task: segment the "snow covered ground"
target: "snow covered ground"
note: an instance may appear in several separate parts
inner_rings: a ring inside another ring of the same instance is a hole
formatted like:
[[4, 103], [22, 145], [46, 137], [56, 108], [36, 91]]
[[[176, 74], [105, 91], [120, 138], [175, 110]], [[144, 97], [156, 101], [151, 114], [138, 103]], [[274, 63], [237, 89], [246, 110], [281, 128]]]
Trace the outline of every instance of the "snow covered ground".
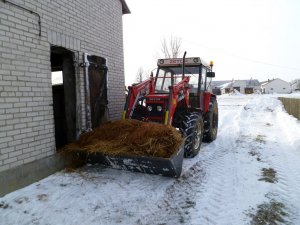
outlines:
[[[88, 166], [73, 173], [59, 172], [45, 179], [0, 198], [0, 224], [6, 225], [15, 224], [47, 224], [51, 225], [64, 224], [76, 225], [107, 224], [167, 225], [182, 224], [202, 225], [211, 224], [237, 225], [244, 224], [268, 224], [259, 222], [264, 212], [272, 217], [278, 217], [274, 224], [300, 224], [300, 122], [285, 112], [276, 96], [268, 95], [227, 95], [219, 98], [219, 132], [217, 140], [209, 144], [203, 144], [200, 154], [192, 159], [185, 159], [182, 176], [178, 179], [102, 168], [98, 166]], [[276, 213], [271, 215], [270, 210]]]

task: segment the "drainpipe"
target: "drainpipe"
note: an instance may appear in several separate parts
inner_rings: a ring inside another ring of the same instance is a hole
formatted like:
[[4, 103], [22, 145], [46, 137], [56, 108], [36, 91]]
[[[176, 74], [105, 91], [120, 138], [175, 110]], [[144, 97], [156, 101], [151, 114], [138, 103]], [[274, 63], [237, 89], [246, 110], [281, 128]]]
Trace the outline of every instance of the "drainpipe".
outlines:
[[90, 95], [89, 80], [88, 69], [90, 64], [88, 58], [89, 54], [85, 53], [84, 54], [84, 65], [85, 83], [85, 93], [86, 117], [86, 129], [87, 131], [91, 131], [92, 130], [91, 119], [91, 114], [90, 99]]

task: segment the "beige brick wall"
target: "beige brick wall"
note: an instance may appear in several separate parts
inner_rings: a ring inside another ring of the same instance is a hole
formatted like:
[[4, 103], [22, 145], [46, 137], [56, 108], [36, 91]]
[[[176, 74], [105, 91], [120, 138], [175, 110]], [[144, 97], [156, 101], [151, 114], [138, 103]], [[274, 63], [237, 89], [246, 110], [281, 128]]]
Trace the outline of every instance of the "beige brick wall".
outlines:
[[[50, 52], [50, 45], [57, 45], [79, 53], [81, 63], [83, 52], [107, 58], [109, 68], [108, 81], [109, 119], [115, 119], [120, 118], [124, 102], [124, 76], [123, 53], [122, 20], [122, 6], [120, 0], [89, 0], [85, 1], [75, 0], [71, 1], [65, 0], [14, 0], [13, 2], [41, 14], [41, 38], [39, 34], [38, 17], [30, 13], [2, 1], [0, 1], [0, 128], [0, 171], [4, 170], [55, 154], [54, 126], [52, 102]], [[79, 86], [76, 99], [80, 101], [81, 109], [80, 113], [81, 121], [80, 127], [84, 130], [86, 121], [85, 112], [83, 72], [82, 68], [78, 68], [80, 73], [78, 78]]]

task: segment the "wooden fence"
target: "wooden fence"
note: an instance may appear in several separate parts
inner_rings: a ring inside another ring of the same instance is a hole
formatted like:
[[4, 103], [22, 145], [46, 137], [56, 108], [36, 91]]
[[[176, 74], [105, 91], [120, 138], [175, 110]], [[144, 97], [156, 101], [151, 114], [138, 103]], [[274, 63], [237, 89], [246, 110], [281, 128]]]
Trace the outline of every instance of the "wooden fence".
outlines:
[[292, 115], [300, 120], [300, 99], [294, 98], [289, 98], [279, 97], [279, 100], [283, 103], [284, 107], [288, 113]]

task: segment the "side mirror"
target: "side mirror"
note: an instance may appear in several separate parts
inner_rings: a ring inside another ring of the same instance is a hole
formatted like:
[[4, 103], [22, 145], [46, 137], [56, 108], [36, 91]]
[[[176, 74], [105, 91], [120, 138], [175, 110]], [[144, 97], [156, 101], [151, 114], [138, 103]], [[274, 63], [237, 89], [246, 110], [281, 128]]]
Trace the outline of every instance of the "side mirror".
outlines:
[[206, 75], [207, 77], [211, 78], [215, 77], [215, 72], [207, 72]]

